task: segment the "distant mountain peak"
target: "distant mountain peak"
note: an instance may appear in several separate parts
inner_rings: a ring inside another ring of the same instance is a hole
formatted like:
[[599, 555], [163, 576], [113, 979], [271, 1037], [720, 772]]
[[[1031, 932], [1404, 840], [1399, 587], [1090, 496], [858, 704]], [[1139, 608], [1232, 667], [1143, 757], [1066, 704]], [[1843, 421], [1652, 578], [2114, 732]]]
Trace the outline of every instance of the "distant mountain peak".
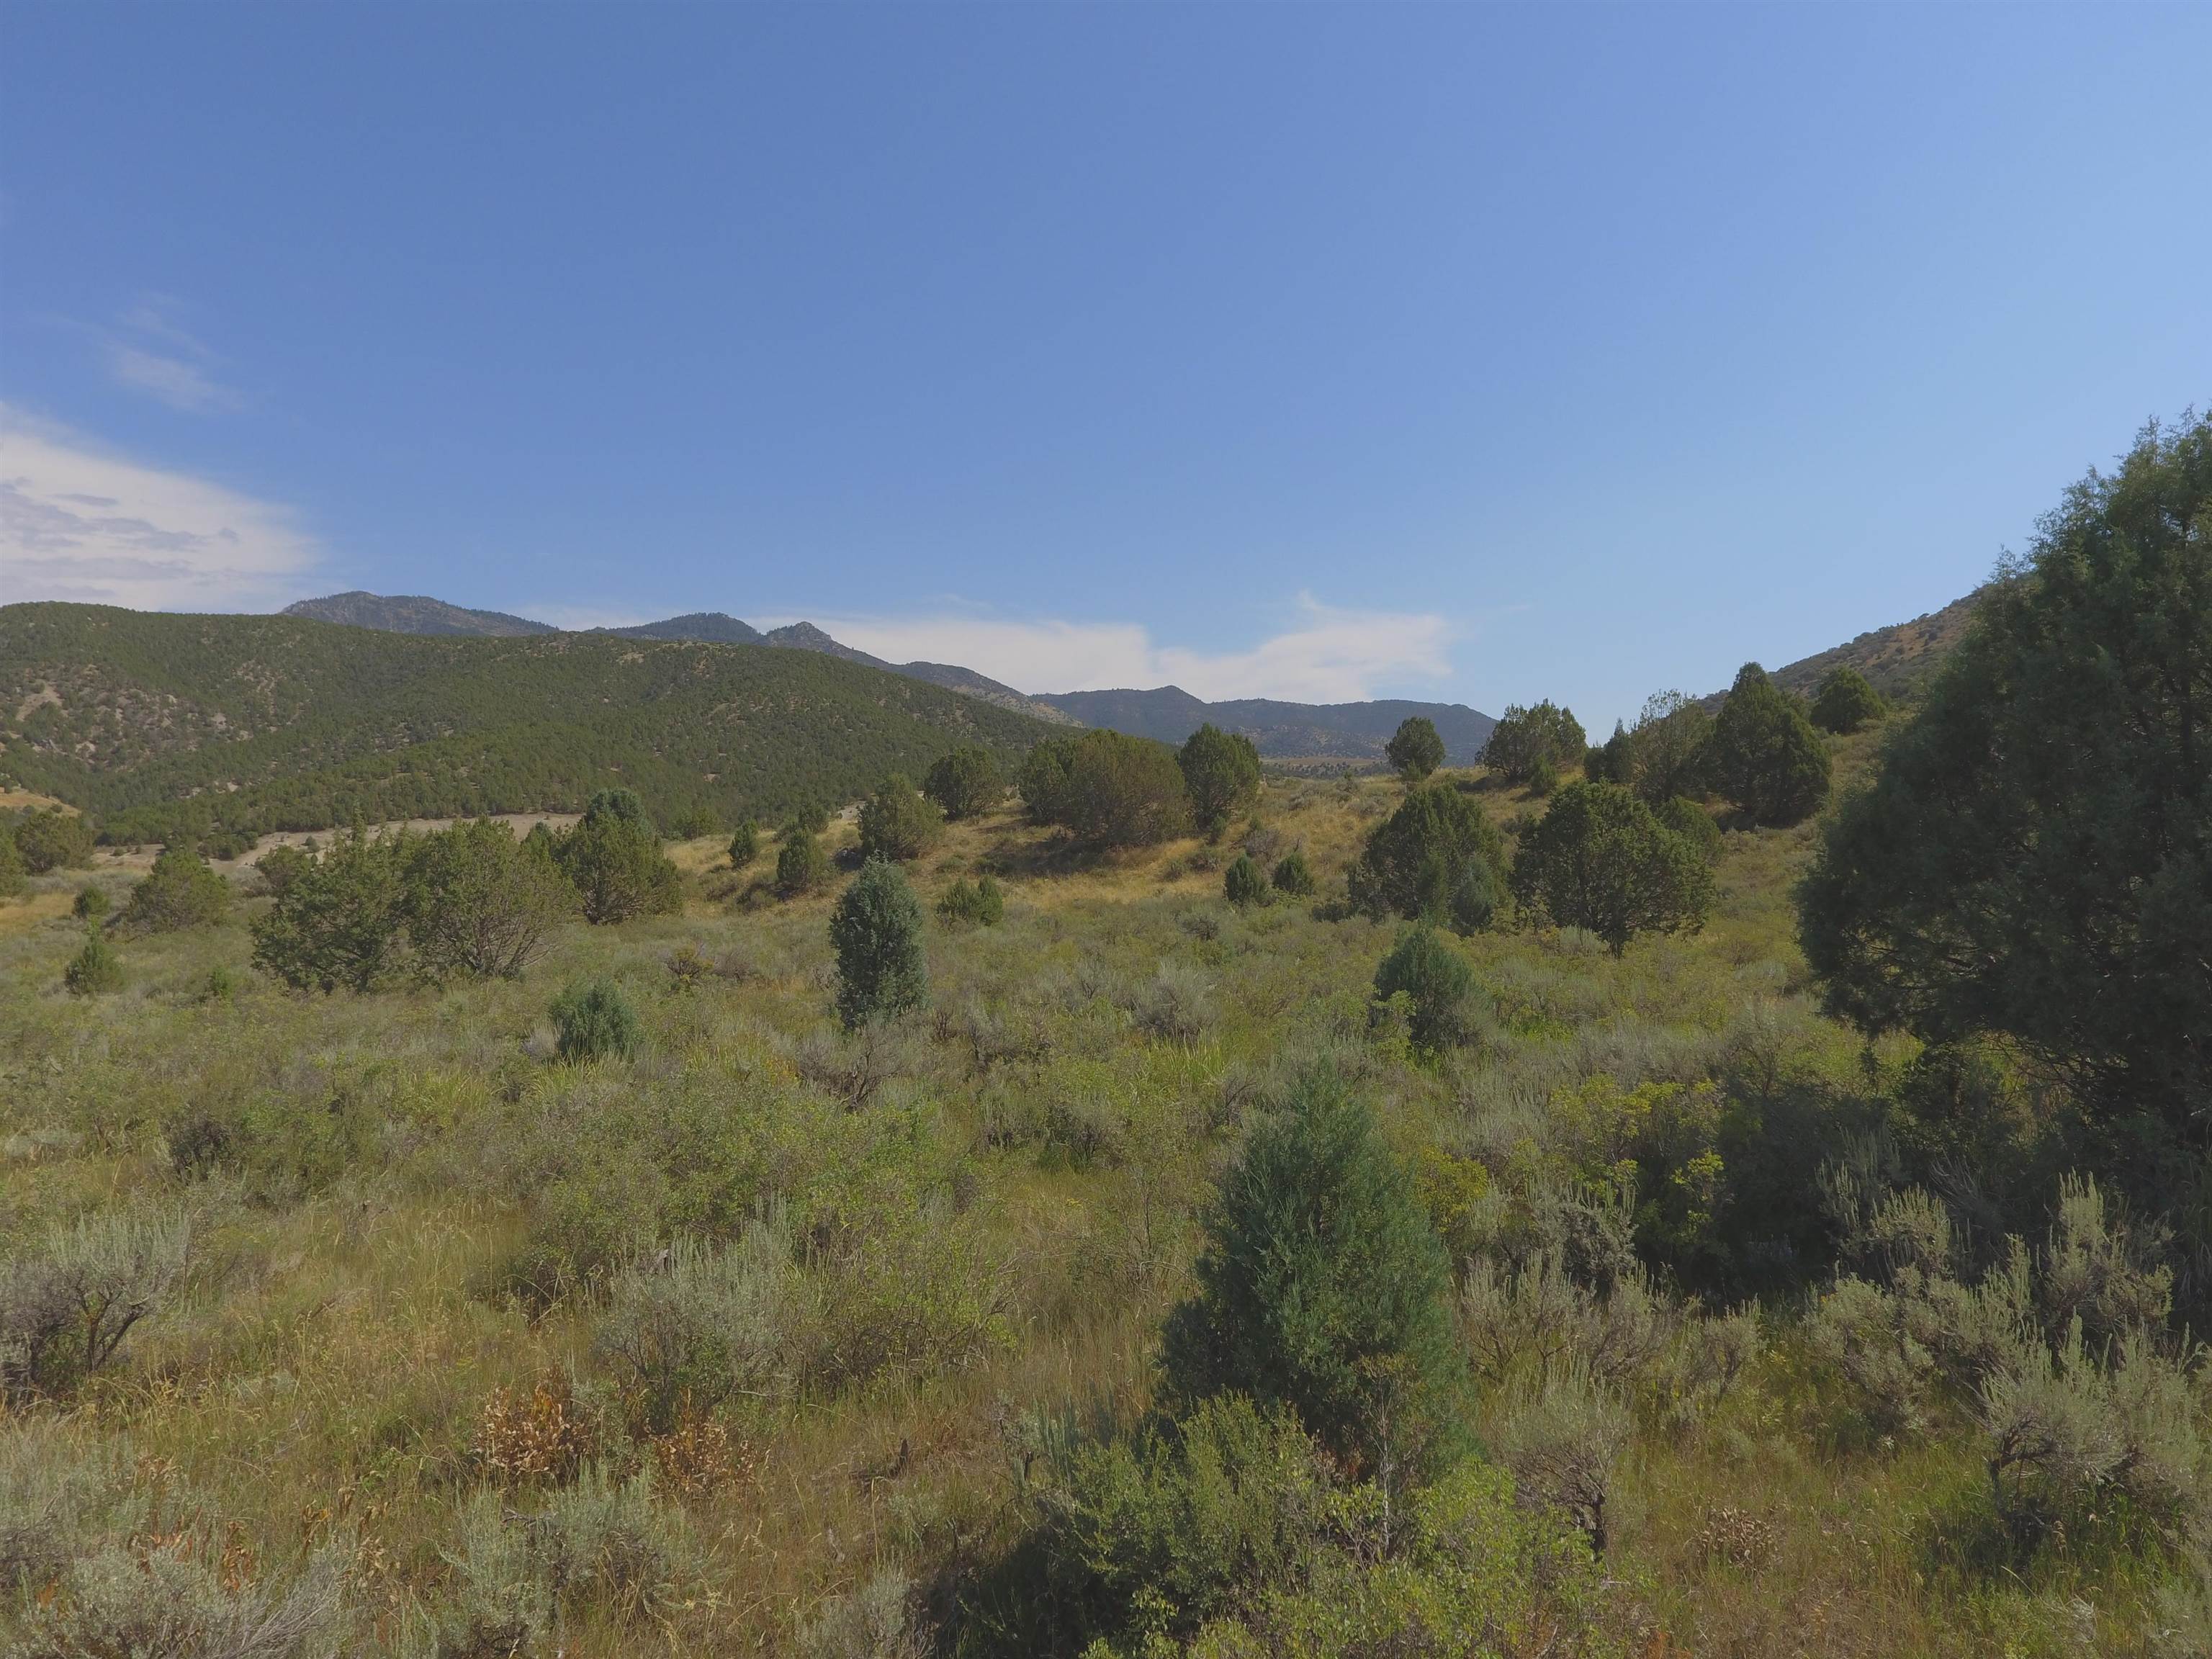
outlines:
[[360, 589], [293, 603], [281, 614], [321, 622], [410, 635], [511, 637], [559, 632], [550, 624], [505, 613], [459, 607], [428, 596], [381, 596]]
[[598, 630], [623, 637], [726, 643], [757, 643], [763, 638], [760, 631], [741, 620], [720, 611], [689, 613], [653, 623]]

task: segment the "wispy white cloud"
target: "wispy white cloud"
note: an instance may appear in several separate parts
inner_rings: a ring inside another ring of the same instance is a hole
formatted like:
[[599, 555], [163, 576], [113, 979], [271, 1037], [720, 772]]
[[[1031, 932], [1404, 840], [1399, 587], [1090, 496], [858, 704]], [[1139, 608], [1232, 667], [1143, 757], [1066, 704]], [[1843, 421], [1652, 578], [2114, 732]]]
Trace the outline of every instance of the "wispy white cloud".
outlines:
[[1044, 692], [1176, 684], [1206, 701], [1257, 696], [1316, 702], [1361, 701], [1376, 696], [1379, 688], [1447, 677], [1451, 628], [1443, 617], [1431, 614], [1369, 611], [1329, 606], [1302, 593], [1292, 626], [1243, 651], [1206, 652], [1157, 643], [1144, 625], [1121, 623], [1009, 619], [963, 614], [915, 617], [817, 615], [811, 619], [841, 641], [895, 663], [920, 659], [962, 665], [1027, 692]]
[[297, 526], [289, 510], [187, 474], [153, 467], [108, 453], [78, 434], [0, 405], [0, 598], [8, 601], [72, 600], [154, 609], [199, 611], [263, 609], [298, 596], [321, 556], [317, 543]]
[[210, 413], [239, 409], [243, 401], [239, 392], [219, 379], [219, 355], [174, 319], [178, 302], [162, 295], [149, 295], [126, 313], [115, 328], [95, 328], [110, 377], [121, 386], [148, 394], [173, 408], [188, 413]]

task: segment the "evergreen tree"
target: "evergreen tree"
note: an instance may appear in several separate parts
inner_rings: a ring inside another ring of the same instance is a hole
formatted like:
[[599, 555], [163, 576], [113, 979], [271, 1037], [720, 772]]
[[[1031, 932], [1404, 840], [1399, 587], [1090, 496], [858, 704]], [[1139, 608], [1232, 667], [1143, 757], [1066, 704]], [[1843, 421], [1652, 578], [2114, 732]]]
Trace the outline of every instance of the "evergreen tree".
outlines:
[[779, 893], [788, 898], [815, 890], [829, 881], [830, 864], [817, 836], [793, 823], [782, 831], [776, 866], [776, 884]]
[[584, 919], [595, 925], [617, 924], [640, 915], [674, 913], [682, 904], [680, 874], [661, 850], [659, 839], [635, 793], [624, 787], [596, 793], [580, 822], [554, 841], [555, 861], [579, 893]]
[[1705, 793], [1701, 772], [1714, 719], [1701, 702], [1678, 690], [1654, 694], [1644, 704], [1634, 727], [1628, 732], [1624, 771], [1606, 780], [1630, 787], [1648, 804], [1656, 808], [1677, 796], [1697, 799]]
[[0, 824], [0, 897], [12, 897], [21, 894], [27, 887], [27, 872], [12, 830]]
[[82, 996], [111, 994], [121, 989], [125, 979], [119, 957], [100, 929], [96, 927], [88, 929], [85, 945], [66, 966], [64, 977], [65, 988], [73, 995]]
[[1177, 750], [1176, 760], [1196, 824], [1210, 841], [1218, 838], [1233, 817], [1257, 798], [1261, 781], [1261, 765], [1255, 745], [1249, 737], [1224, 732], [1209, 722], [1201, 726]]
[[742, 871], [750, 866], [759, 855], [759, 834], [757, 823], [753, 818], [749, 817], [740, 822], [732, 836], [726, 853], [732, 870]]
[[252, 924], [254, 964], [294, 989], [368, 991], [385, 982], [400, 966], [407, 910], [406, 848], [404, 836], [371, 841], [359, 825], [294, 878], [270, 912]]
[[849, 1030], [921, 1006], [927, 992], [921, 907], [904, 875], [893, 862], [880, 858], [870, 860], [838, 902], [829, 927], [837, 964], [839, 1017]]
[[416, 975], [432, 984], [462, 976], [516, 978], [544, 951], [552, 928], [577, 908], [578, 893], [556, 869], [523, 848], [503, 823], [485, 819], [456, 825], [413, 843], [408, 868], [407, 927]]
[[1632, 939], [1644, 931], [1693, 932], [1701, 927], [1714, 900], [1711, 870], [1701, 852], [1682, 836], [1667, 830], [1638, 797], [1620, 786], [1583, 781], [1563, 788], [1538, 823], [1523, 833], [1511, 878], [1516, 898], [1550, 918], [1557, 926], [1581, 927], [1597, 935], [1619, 956]]
[[91, 826], [85, 817], [55, 806], [26, 813], [15, 830], [14, 842], [23, 866], [30, 874], [45, 874], [57, 869], [82, 866], [89, 861], [95, 842]]
[[1294, 848], [1277, 862], [1272, 873], [1272, 884], [1277, 891], [1291, 897], [1310, 897], [1316, 890], [1316, 881], [1310, 864], [1302, 848]]
[[1504, 867], [1504, 849], [1498, 833], [1474, 798], [1446, 784], [1430, 783], [1411, 788], [1390, 817], [1371, 832], [1349, 878], [1352, 903], [1371, 915], [1449, 921], [1459, 926], [1472, 911], [1455, 902], [1462, 891], [1494, 890], [1496, 872]]
[[1376, 999], [1386, 1000], [1402, 993], [1409, 1005], [1409, 1034], [1416, 1045], [1435, 1052], [1462, 1040], [1468, 1030], [1468, 1006], [1474, 988], [1474, 972], [1468, 963], [1427, 924], [1417, 924], [1406, 931], [1379, 966], [1374, 982]]
[[1762, 668], [1755, 663], [1744, 665], [1723, 706], [1705, 747], [1701, 771], [1715, 792], [1737, 805], [1756, 824], [1773, 826], [1794, 825], [1817, 810], [1827, 794], [1832, 764], [1826, 746], [1799, 702], [1774, 686]]
[[1525, 784], [1536, 775], [1540, 765], [1548, 763], [1555, 775], [1560, 769], [1582, 763], [1588, 747], [1585, 732], [1571, 711], [1546, 700], [1530, 708], [1510, 704], [1493, 728], [1483, 752], [1484, 764], [1510, 783]]
[[[2041, 526], [2028, 562], [1985, 589], [1967, 635], [1937, 675], [1914, 717], [1887, 737], [1876, 777], [1829, 821], [1799, 898], [1801, 938], [1832, 1010], [1873, 1030], [1904, 1029], [1934, 1044], [2001, 1032], [2073, 1078], [2094, 1115], [2118, 1122], [2108, 1145], [2136, 1145], [2147, 1166], [2181, 1146], [2173, 1170], [2198, 1168], [2212, 1133], [2212, 982], [2204, 945], [2212, 937], [2212, 416], [2147, 429], [2112, 474], [2089, 473]], [[2178, 1192], [2152, 1192], [2137, 1182], [2147, 1201], [2182, 1208]]]
[[637, 1015], [611, 981], [599, 979], [570, 985], [553, 1001], [549, 1013], [556, 1031], [558, 1056], [566, 1063], [577, 1064], [635, 1054], [643, 1043], [643, 1029]]
[[1401, 778], [1410, 784], [1422, 783], [1445, 762], [1445, 746], [1432, 720], [1425, 716], [1410, 716], [1402, 720], [1385, 747], [1385, 755]]
[[1266, 902], [1269, 895], [1268, 882], [1259, 864], [1247, 853], [1242, 853], [1228, 866], [1224, 876], [1224, 893], [1229, 902], [1241, 908]]
[[158, 854], [149, 874], [131, 891], [118, 924], [128, 932], [141, 933], [175, 931], [218, 922], [228, 909], [230, 885], [195, 853], [183, 847], [169, 847]]
[[1812, 702], [1809, 716], [1819, 729], [1840, 735], [1849, 735], [1881, 719], [1887, 713], [1887, 704], [1860, 671], [1845, 664], [1834, 668], [1823, 678]]
[[902, 862], [917, 859], [942, 836], [943, 815], [937, 806], [917, 792], [904, 775], [895, 774], [886, 778], [872, 796], [862, 805], [859, 817], [860, 848], [863, 860], [884, 859]]
[[93, 884], [88, 884], [79, 889], [72, 904], [72, 915], [79, 920], [89, 922], [98, 922], [106, 917], [111, 908], [110, 896], [106, 889]]
[[1450, 1288], [1448, 1259], [1407, 1172], [1382, 1140], [1370, 1111], [1337, 1073], [1320, 1069], [1302, 1078], [1285, 1108], [1255, 1129], [1205, 1217], [1197, 1293], [1170, 1317], [1161, 1364], [1170, 1403], [1182, 1406], [1224, 1394], [1243, 1394], [1264, 1406], [1287, 1405], [1314, 1437], [1356, 1470], [1373, 1475], [1435, 1461], [1456, 1446], [1463, 1370], [1445, 1301]]
[[924, 793], [941, 808], [946, 818], [956, 821], [977, 817], [996, 807], [1005, 793], [1006, 779], [994, 754], [978, 745], [961, 745], [936, 760], [925, 778]]
[[1107, 848], [1153, 844], [1186, 830], [1191, 812], [1176, 752], [1153, 741], [1100, 728], [1071, 739], [1050, 739], [1033, 750], [1017, 781], [1033, 817], [1067, 827], [1081, 840]]

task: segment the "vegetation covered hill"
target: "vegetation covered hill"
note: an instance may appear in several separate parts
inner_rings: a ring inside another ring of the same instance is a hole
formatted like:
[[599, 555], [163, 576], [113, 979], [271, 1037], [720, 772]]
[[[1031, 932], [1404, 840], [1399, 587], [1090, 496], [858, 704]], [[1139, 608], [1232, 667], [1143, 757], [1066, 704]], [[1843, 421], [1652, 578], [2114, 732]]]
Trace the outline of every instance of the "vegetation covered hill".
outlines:
[[280, 613], [285, 616], [379, 630], [417, 635], [504, 637], [550, 634], [559, 631], [550, 625], [494, 611], [466, 609], [427, 596], [383, 596], [358, 590], [295, 602]]
[[1979, 589], [1936, 612], [1863, 634], [1853, 640], [1775, 671], [1771, 678], [1784, 690], [1808, 697], [1830, 672], [1839, 667], [1856, 668], [1885, 698], [1907, 702], [1916, 697], [1963, 638], [1982, 594]]
[[1412, 716], [1431, 719], [1445, 744], [1448, 761], [1454, 765], [1471, 765], [1480, 757], [1495, 720], [1463, 705], [1389, 699], [1333, 705], [1312, 705], [1262, 698], [1207, 702], [1173, 685], [1146, 690], [1115, 690], [1053, 694], [1039, 699], [1085, 723], [1178, 744], [1205, 723], [1250, 738], [1262, 756], [1282, 758], [1339, 757], [1380, 763], [1387, 743], [1403, 720]]
[[665, 822], [703, 807], [729, 819], [854, 799], [892, 769], [919, 775], [959, 743], [979, 743], [1010, 758], [1027, 748], [1042, 727], [977, 700], [811, 653], [570, 634], [500, 639], [410, 635], [283, 617], [158, 615], [83, 605], [35, 605], [0, 608], [0, 768], [11, 785], [57, 797], [96, 815], [111, 840], [156, 840], [221, 826], [251, 832], [453, 814], [578, 809], [596, 788], [618, 782], [635, 787]]

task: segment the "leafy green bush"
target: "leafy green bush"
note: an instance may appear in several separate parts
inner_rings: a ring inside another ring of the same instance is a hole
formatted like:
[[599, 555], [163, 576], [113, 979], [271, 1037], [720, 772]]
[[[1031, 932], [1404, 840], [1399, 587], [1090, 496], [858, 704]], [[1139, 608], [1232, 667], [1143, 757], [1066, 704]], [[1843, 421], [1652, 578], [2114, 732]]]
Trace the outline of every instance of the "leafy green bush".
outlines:
[[1813, 723], [1821, 730], [1847, 736], [1886, 716], [1888, 706], [1859, 670], [1846, 665], [1838, 666], [1825, 676], [1816, 690], [1808, 712]]
[[1462, 792], [1440, 783], [1411, 788], [1389, 819], [1371, 831], [1349, 880], [1353, 905], [1377, 917], [1392, 915], [1480, 927], [1489, 919], [1478, 905], [1460, 901], [1461, 893], [1495, 892], [1495, 874], [1504, 867], [1504, 844], [1478, 802]]
[[939, 900], [936, 908], [940, 918], [950, 922], [994, 927], [1004, 916], [1004, 892], [999, 883], [988, 873], [972, 883], [962, 878], [952, 883]]
[[107, 915], [111, 904], [110, 896], [106, 888], [88, 883], [79, 890], [72, 903], [71, 913], [76, 919], [91, 923], [97, 923]]
[[551, 931], [576, 908], [577, 894], [556, 867], [525, 849], [505, 824], [495, 819], [460, 823], [410, 842], [406, 861], [405, 922], [416, 975], [432, 984], [462, 976], [516, 978], [547, 949]]
[[720, 1249], [691, 1237], [678, 1237], [654, 1260], [633, 1265], [615, 1278], [594, 1339], [599, 1352], [616, 1365], [642, 1423], [650, 1432], [667, 1433], [687, 1409], [709, 1413], [738, 1394], [759, 1396], [782, 1393], [793, 1382], [792, 1340], [804, 1323], [803, 1286], [792, 1261], [790, 1239], [779, 1225], [756, 1221], [740, 1243]]
[[555, 861], [578, 891], [585, 920], [598, 926], [618, 923], [640, 915], [672, 913], [682, 907], [680, 874], [660, 849], [659, 838], [634, 791], [613, 788], [595, 793], [579, 823], [554, 840]]
[[1411, 785], [1424, 781], [1443, 764], [1446, 756], [1445, 746], [1431, 719], [1416, 715], [1403, 720], [1385, 746], [1385, 755], [1402, 779]]
[[1290, 897], [1307, 897], [1316, 893], [1317, 884], [1311, 866], [1302, 848], [1295, 848], [1275, 863], [1271, 878], [1272, 884], [1278, 892]]
[[902, 873], [890, 860], [872, 858], [842, 897], [831, 918], [829, 933], [837, 962], [839, 1016], [848, 1030], [920, 1006], [927, 995], [927, 969], [921, 937], [921, 906]]
[[147, 876], [132, 889], [118, 921], [118, 927], [135, 934], [175, 931], [218, 922], [228, 911], [230, 896], [229, 884], [195, 853], [182, 847], [170, 847], [161, 852]]
[[1654, 806], [1654, 815], [1662, 828], [1683, 839], [1709, 866], [1717, 863], [1723, 849], [1724, 837], [1718, 823], [1705, 808], [1692, 799], [1676, 794]]
[[732, 834], [726, 850], [730, 865], [732, 870], [743, 871], [754, 862], [759, 853], [759, 830], [757, 821], [749, 817], [740, 822]]
[[122, 988], [125, 975], [118, 956], [103, 932], [96, 925], [88, 929], [85, 944], [64, 968], [64, 982], [70, 994], [80, 996], [111, 994]]
[[908, 861], [919, 857], [936, 843], [942, 833], [943, 815], [937, 806], [917, 792], [904, 775], [891, 775], [861, 807], [859, 817], [860, 844], [862, 859]]
[[1638, 797], [1617, 784], [1577, 781], [1561, 792], [1539, 823], [1523, 834], [1511, 879], [1516, 899], [1563, 927], [1579, 927], [1596, 934], [1619, 956], [1635, 935], [1646, 932], [1695, 932], [1703, 926], [1714, 896], [1711, 870], [1703, 853], [1663, 826]]
[[977, 745], [962, 745], [935, 761], [925, 778], [924, 793], [940, 808], [947, 818], [956, 821], [979, 816], [994, 808], [1004, 795], [1006, 780], [996, 757], [988, 750]]
[[1225, 1393], [1244, 1393], [1264, 1406], [1288, 1405], [1321, 1443], [1354, 1468], [1383, 1474], [1437, 1463], [1455, 1445], [1463, 1368], [1445, 1305], [1449, 1263], [1407, 1172], [1381, 1139], [1370, 1110], [1334, 1070], [1319, 1067], [1301, 1077], [1284, 1109], [1255, 1128], [1206, 1216], [1196, 1296], [1174, 1310], [1164, 1334], [1163, 1379], [1170, 1401], [1195, 1401]]
[[602, 979], [570, 985], [550, 1004], [550, 1015], [556, 1034], [557, 1051], [562, 1060], [573, 1064], [633, 1055], [642, 1044], [644, 1032], [637, 1015], [613, 982]]
[[1233, 817], [1257, 796], [1262, 775], [1256, 747], [1249, 737], [1224, 732], [1208, 721], [1184, 742], [1176, 757], [1196, 825], [1209, 839], [1218, 839]]
[[1247, 853], [1240, 853], [1237, 858], [1230, 863], [1224, 873], [1224, 893], [1229, 902], [1240, 907], [1264, 904], [1270, 896], [1269, 884], [1259, 864]]
[[90, 861], [95, 838], [88, 819], [56, 806], [27, 812], [16, 824], [12, 841], [24, 868], [32, 874], [45, 874], [61, 868], [82, 866]]
[[777, 891], [787, 898], [818, 890], [828, 882], [830, 873], [830, 861], [817, 836], [794, 823], [782, 830], [775, 871]]
[[1416, 1045], [1435, 1052], [1464, 1041], [1472, 1030], [1470, 1011], [1475, 981], [1472, 967], [1428, 926], [1419, 923], [1407, 930], [1378, 967], [1374, 983], [1376, 998], [1384, 1000], [1403, 994], [1408, 1004], [1409, 1034]]
[[1743, 665], [1715, 721], [1700, 763], [1701, 778], [1718, 794], [1739, 806], [1755, 824], [1784, 826], [1796, 823], [1817, 811], [1828, 793], [1832, 763], [1826, 747], [1799, 701], [1776, 688], [1758, 663]]
[[253, 964], [294, 989], [369, 991], [386, 982], [401, 966], [408, 907], [406, 837], [398, 836], [371, 841], [359, 826], [292, 876], [269, 913], [252, 923]]
[[1538, 775], [1539, 764], [1548, 762], [1555, 777], [1559, 769], [1582, 763], [1588, 746], [1584, 731], [1569, 710], [1546, 700], [1533, 707], [1510, 705], [1492, 731], [1482, 756], [1486, 768], [1511, 783], [1527, 784]]

